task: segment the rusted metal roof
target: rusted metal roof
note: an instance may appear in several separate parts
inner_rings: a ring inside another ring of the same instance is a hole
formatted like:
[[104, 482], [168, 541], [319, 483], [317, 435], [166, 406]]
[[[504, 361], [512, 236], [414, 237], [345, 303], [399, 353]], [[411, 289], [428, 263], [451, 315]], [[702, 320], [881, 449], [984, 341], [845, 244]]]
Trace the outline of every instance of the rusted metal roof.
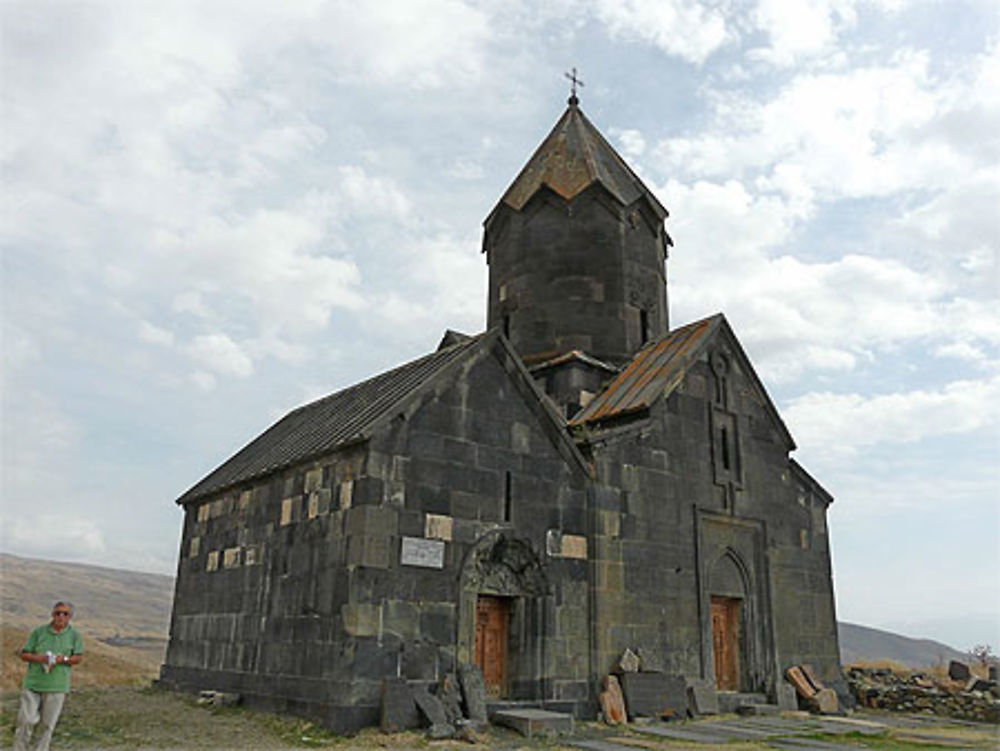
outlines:
[[296, 409], [277, 422], [176, 500], [181, 504], [250, 480], [258, 478], [290, 465], [330, 452], [341, 446], [366, 437], [366, 431], [380, 418], [390, 413], [406, 398], [453, 363], [461, 359], [483, 339], [484, 334], [461, 341]]
[[644, 195], [662, 221], [669, 213], [576, 105], [571, 103], [557, 123], [501, 198], [501, 202], [519, 211], [542, 186], [546, 186], [565, 199], [570, 200], [595, 182], [602, 185], [623, 204], [629, 205]]
[[683, 375], [701, 347], [724, 321], [721, 313], [677, 329], [641, 349], [623, 371], [570, 422], [572, 426], [601, 421], [650, 407], [655, 400], [673, 388]]

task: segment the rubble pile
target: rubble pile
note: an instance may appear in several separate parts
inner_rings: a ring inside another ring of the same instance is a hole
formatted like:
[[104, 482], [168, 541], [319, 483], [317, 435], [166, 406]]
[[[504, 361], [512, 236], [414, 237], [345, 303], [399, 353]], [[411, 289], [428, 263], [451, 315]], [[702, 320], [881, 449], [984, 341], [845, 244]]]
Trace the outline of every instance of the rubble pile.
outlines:
[[846, 673], [849, 687], [862, 707], [910, 712], [920, 712], [977, 721], [1000, 723], [1000, 688], [996, 680], [984, 680], [971, 675], [966, 680], [953, 677], [964, 673], [953, 665], [947, 679], [938, 679], [921, 672], [895, 672], [888, 668], [870, 668], [850, 667]]

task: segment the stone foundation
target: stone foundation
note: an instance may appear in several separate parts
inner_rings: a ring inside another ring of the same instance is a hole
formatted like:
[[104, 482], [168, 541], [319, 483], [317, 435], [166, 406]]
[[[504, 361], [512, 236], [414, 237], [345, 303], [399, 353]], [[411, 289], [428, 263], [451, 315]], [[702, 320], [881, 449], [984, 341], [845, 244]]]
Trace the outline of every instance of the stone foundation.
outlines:
[[1000, 690], [997, 683], [974, 678], [968, 683], [961, 683], [951, 680], [938, 680], [921, 673], [896, 673], [889, 669], [850, 668], [847, 673], [849, 687], [861, 706], [878, 709], [909, 712], [919, 712], [982, 722], [1000, 723]]

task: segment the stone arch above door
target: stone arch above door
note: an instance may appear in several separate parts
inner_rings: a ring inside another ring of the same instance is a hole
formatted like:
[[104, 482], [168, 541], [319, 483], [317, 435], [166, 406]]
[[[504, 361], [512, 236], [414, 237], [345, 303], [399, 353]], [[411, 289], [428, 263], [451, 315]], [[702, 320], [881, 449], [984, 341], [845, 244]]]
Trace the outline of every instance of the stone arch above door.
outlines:
[[710, 594], [736, 598], [746, 598], [751, 589], [747, 568], [737, 552], [728, 547], [711, 567], [708, 581]]
[[457, 653], [459, 663], [476, 663], [476, 630], [477, 604], [481, 596], [509, 599], [510, 629], [510, 646], [508, 664], [509, 698], [541, 699], [543, 690], [543, 670], [546, 629], [550, 619], [550, 584], [540, 558], [528, 541], [512, 536], [508, 530], [496, 530], [485, 535], [475, 542], [465, 557], [460, 575]]
[[549, 593], [549, 584], [540, 559], [527, 541], [511, 536], [506, 531], [496, 531], [485, 535], [475, 542], [467, 555], [462, 567], [460, 587], [462, 591], [517, 597], [540, 597]]

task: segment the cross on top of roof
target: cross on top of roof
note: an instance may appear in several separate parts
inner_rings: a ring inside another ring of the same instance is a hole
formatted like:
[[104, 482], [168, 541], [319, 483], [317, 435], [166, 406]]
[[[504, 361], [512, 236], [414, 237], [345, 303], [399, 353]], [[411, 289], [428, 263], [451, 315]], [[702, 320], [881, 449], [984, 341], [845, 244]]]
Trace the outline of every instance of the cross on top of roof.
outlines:
[[577, 85], [581, 87], [585, 85], [583, 81], [577, 77], [577, 70], [574, 66], [569, 73], [565, 71], [564, 76], [572, 81], [571, 88], [571, 95], [568, 101], [569, 105], [576, 105], [580, 102], [577, 96]]

